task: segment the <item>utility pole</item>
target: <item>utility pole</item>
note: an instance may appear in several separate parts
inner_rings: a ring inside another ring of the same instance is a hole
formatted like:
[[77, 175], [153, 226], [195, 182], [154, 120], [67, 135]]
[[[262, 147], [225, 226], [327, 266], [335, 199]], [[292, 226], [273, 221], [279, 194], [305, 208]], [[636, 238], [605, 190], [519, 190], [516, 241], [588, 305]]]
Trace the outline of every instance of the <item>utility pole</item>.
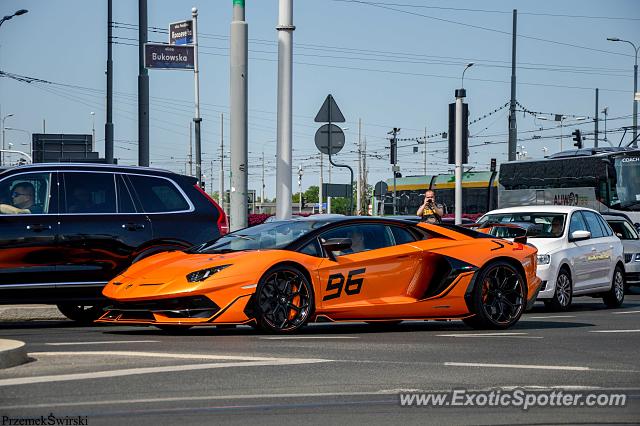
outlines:
[[261, 189], [262, 187], [261, 194], [261, 198], [260, 213], [264, 213], [265, 193], [265, 169], [264, 150], [262, 153], [262, 184]]
[[362, 189], [361, 185], [362, 181], [362, 169], [361, 146], [361, 117], [358, 122], [358, 144], [357, 148], [358, 158], [358, 168], [357, 191], [357, 200], [356, 215], [361, 215], [361, 199]]
[[424, 133], [424, 176], [428, 175], [427, 174], [427, 129], [425, 126]]
[[245, 20], [245, 0], [233, 0], [233, 20], [231, 24], [230, 38], [231, 42], [230, 53], [230, 90], [231, 94], [230, 105], [231, 115], [230, 119], [231, 127], [230, 139], [231, 149], [231, 170], [230, 203], [231, 231], [246, 228], [248, 224], [248, 131], [247, 121], [248, 113], [247, 103], [248, 71], [248, 26]]
[[107, 164], [114, 164], [114, 152], [113, 139], [114, 135], [113, 114], [113, 71], [112, 48], [112, 0], [108, 0], [108, 5], [107, 22], [108, 26], [107, 55], [106, 78], [107, 76], [106, 112], [105, 133], [105, 159]]
[[516, 158], [517, 132], [517, 127], [515, 110], [516, 104], [516, 50], [517, 28], [517, 10], [513, 9], [513, 14], [512, 49], [512, 63], [511, 86], [510, 113], [509, 116], [509, 132], [508, 155], [509, 161], [514, 161]]
[[221, 128], [220, 151], [220, 167], [219, 174], [220, 178], [219, 185], [219, 202], [222, 209], [226, 215], [227, 211], [225, 208], [225, 196], [224, 189], [225, 191], [224, 178], [224, 115], [222, 112], [221, 117]]
[[396, 184], [397, 162], [397, 134], [400, 130], [400, 128], [393, 128], [392, 132], [388, 132], [388, 134], [392, 134], [392, 138], [390, 140], [390, 163], [392, 164], [393, 182], [393, 215], [397, 215], [396, 208]]
[[602, 111], [604, 115], [604, 138], [603, 140], [608, 143], [612, 146], [609, 142], [607, 138], [607, 124], [608, 108], [606, 105]]
[[598, 136], [599, 114], [599, 108], [598, 104], [599, 98], [599, 90], [597, 87], [595, 90], [595, 116], [594, 121], [595, 125], [594, 134], [594, 148], [598, 148]]
[[197, 8], [193, 7], [192, 10], [193, 34], [194, 56], [194, 75], [195, 109], [195, 115], [193, 121], [195, 124], [195, 150], [196, 164], [195, 171], [198, 185], [202, 188], [202, 166], [201, 143], [201, 125], [202, 119], [200, 115], [199, 88], [199, 77], [198, 54], [197, 22], [198, 11]]
[[91, 151], [95, 151], [95, 143], [96, 145], [95, 136], [96, 136], [95, 129], [95, 112], [90, 112], [90, 113], [92, 120], [92, 136]]
[[303, 171], [302, 165], [299, 165], [298, 172], [298, 179], [299, 199], [299, 213], [303, 212], [302, 211], [302, 186], [301, 188]]
[[149, 80], [148, 71], [144, 65], [145, 60], [144, 55], [144, 45], [148, 42], [147, 23], [147, 0], [139, 0], [139, 64], [138, 87], [138, 165], [148, 167], [150, 163], [149, 146]]
[[278, 33], [278, 94], [277, 117], [277, 144], [276, 189], [276, 218], [281, 219], [287, 219], [291, 218], [292, 148], [292, 80], [293, 68], [292, 64], [293, 50], [293, 32], [296, 28], [293, 24], [293, 0], [279, 0], [279, 17], [277, 29]]

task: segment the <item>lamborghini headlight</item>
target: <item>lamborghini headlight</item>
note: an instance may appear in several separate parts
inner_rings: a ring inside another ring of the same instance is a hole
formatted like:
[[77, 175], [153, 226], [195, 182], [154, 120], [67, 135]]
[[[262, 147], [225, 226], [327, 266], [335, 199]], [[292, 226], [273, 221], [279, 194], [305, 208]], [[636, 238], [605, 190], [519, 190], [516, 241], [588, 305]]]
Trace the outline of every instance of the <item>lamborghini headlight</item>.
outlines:
[[538, 265], [545, 265], [550, 263], [550, 255], [548, 254], [539, 254], [538, 253], [537, 258]]
[[213, 267], [204, 269], [190, 273], [186, 276], [187, 282], [200, 282], [205, 280], [213, 275], [218, 272], [232, 265], [221, 265]]

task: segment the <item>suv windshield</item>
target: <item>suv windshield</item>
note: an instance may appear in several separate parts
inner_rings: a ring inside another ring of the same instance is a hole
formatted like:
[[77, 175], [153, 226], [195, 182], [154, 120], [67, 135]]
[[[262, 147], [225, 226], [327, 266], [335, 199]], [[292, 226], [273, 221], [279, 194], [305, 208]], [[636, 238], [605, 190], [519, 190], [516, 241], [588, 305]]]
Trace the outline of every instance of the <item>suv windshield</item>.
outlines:
[[531, 230], [527, 233], [527, 237], [532, 238], [560, 238], [564, 233], [565, 221], [566, 215], [558, 213], [502, 213], [498, 214], [491, 214], [483, 216], [478, 222], [483, 225], [498, 224], [521, 224], [525, 226], [529, 226]]
[[327, 223], [326, 221], [298, 220], [291, 221], [281, 221], [265, 223], [233, 232], [219, 238], [189, 251], [193, 253], [215, 253], [235, 251], [267, 249], [281, 249], [285, 247], [295, 240], [312, 231], [321, 227]]

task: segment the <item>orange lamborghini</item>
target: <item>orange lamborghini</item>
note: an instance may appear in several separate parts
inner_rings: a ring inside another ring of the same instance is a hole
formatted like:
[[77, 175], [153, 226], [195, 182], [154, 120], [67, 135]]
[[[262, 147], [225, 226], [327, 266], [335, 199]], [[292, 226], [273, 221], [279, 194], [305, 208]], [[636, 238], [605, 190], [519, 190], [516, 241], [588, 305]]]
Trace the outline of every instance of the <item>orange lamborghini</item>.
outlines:
[[404, 320], [461, 319], [471, 327], [501, 329], [511, 327], [535, 299], [541, 283], [536, 276], [536, 249], [529, 245], [505, 240], [452, 225], [417, 224], [404, 220], [364, 217], [330, 217], [319, 215], [297, 220], [277, 221], [239, 230], [185, 251], [165, 252], [143, 259], [107, 284], [102, 292], [112, 303], [98, 321], [108, 323], [155, 325], [163, 329], [182, 329], [197, 325], [249, 324], [271, 333], [288, 333], [296, 331], [311, 321], [360, 321], [387, 324]]

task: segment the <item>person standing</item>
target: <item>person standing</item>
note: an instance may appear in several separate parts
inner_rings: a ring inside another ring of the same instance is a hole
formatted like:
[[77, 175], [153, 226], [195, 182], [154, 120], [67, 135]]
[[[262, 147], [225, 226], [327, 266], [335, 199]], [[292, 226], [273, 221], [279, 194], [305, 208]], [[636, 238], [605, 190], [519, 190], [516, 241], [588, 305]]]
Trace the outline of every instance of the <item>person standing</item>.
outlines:
[[424, 200], [423, 204], [419, 207], [416, 214], [421, 217], [421, 221], [429, 223], [441, 223], [441, 221], [444, 211], [442, 204], [436, 203], [435, 194], [434, 190], [427, 190], [425, 193]]

